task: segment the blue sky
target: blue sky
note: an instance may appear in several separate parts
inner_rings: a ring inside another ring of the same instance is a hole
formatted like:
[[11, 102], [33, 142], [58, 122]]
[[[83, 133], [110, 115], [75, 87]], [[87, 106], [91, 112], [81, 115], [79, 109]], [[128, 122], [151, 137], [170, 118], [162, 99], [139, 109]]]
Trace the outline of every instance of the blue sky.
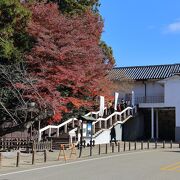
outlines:
[[146, 65], [165, 64], [180, 63], [180, 0], [101, 0], [101, 4], [100, 11], [104, 19], [105, 23], [103, 38], [113, 49], [117, 67], [118, 66], [131, 66]]

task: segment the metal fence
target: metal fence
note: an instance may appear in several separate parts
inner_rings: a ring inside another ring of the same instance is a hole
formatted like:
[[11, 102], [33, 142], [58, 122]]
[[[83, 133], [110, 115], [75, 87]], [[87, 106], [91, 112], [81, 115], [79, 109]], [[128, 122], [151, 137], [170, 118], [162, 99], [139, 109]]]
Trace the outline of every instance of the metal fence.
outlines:
[[135, 97], [135, 102], [136, 104], [143, 103], [164, 103], [164, 96], [138, 96], [140, 97]]

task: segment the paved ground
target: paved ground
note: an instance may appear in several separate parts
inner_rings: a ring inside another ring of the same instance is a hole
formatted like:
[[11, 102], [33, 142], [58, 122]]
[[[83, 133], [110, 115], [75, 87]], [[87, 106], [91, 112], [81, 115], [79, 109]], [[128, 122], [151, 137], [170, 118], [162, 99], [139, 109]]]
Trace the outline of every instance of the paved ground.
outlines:
[[28, 168], [24, 168], [20, 167], [13, 172], [2, 172], [0, 175], [0, 180], [53, 180], [61, 180], [59, 179], [68, 180], [79, 180], [83, 179], [90, 180], [113, 180], [115, 179], [130, 180], [176, 180], [180, 179], [180, 150], [175, 148], [173, 149], [164, 149], [152, 150], [136, 151], [116, 153], [105, 155], [106, 154], [99, 156], [95, 155], [92, 159], [88, 158], [79, 159], [75, 161], [70, 161], [66, 163], [58, 162], [44, 166], [35, 166]]

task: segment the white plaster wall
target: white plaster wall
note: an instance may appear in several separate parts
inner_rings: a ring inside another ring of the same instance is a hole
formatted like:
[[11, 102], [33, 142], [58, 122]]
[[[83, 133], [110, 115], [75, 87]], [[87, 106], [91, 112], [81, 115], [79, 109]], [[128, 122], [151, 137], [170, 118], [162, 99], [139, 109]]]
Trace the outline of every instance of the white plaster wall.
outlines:
[[157, 83], [157, 81], [153, 82], [147, 82], [146, 85], [146, 95], [149, 96], [163, 96], [164, 94], [164, 86], [161, 84]]
[[[95, 140], [95, 144], [105, 144], [109, 143], [111, 138], [110, 135], [111, 130], [107, 129], [104, 129], [102, 133], [101, 133], [96, 137], [92, 139]], [[121, 124], [117, 124], [115, 127], [116, 135], [116, 140], [117, 140], [121, 141], [122, 139], [122, 126]], [[87, 145], [90, 141], [90, 138], [85, 138], [86, 143]]]
[[[104, 131], [97, 136], [98, 137], [93, 138], [94, 141], [95, 139], [95, 144], [106, 144], [110, 142], [110, 130], [108, 129], [106, 130], [102, 130]], [[87, 145], [90, 141], [90, 138], [85, 138], [85, 139]]]
[[[146, 96], [163, 96], [164, 94], [164, 87], [161, 83], [160, 85], [157, 81], [147, 81], [145, 82], [146, 84]], [[138, 82], [135, 82], [135, 84], [133, 90], [135, 94], [136, 97], [140, 97], [145, 96], [145, 83], [144, 85], [142, 81]]]
[[134, 93], [136, 97], [143, 96], [145, 96], [145, 84], [144, 86], [143, 82], [135, 82], [133, 89]]
[[122, 141], [122, 124], [118, 124], [115, 126], [116, 136], [116, 140], [121, 141]]
[[166, 81], [165, 82], [165, 105], [171, 107], [176, 107], [176, 127], [180, 127], [180, 77], [175, 77], [170, 79]]

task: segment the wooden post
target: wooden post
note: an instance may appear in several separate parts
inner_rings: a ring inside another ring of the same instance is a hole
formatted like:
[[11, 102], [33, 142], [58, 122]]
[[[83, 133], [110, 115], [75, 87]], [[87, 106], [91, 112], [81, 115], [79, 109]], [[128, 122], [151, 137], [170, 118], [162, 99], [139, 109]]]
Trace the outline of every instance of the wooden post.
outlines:
[[157, 149], [157, 141], [155, 141], [155, 149]]
[[165, 141], [163, 141], [163, 148], [165, 148]]
[[44, 150], [44, 162], [48, 161], [47, 160], [47, 152], [48, 151]]
[[101, 147], [99, 143], [99, 156], [101, 153]]
[[108, 145], [106, 144], [105, 151], [106, 155], [108, 152]]
[[50, 145], [50, 152], [53, 152], [52, 148], [53, 140], [51, 138]]
[[124, 152], [126, 149], [126, 142], [124, 140]]
[[129, 151], [131, 151], [131, 142], [129, 142]]
[[35, 142], [33, 140], [32, 145], [32, 153], [35, 149]]
[[149, 149], [149, 140], [147, 143], [147, 149]]
[[2, 166], [2, 153], [0, 151], [0, 169]]
[[170, 142], [170, 147], [172, 150], [172, 139]]
[[112, 143], [112, 153], [114, 153], [114, 143]]
[[134, 146], [134, 150], [136, 150], [136, 142], [135, 140]]
[[143, 150], [143, 141], [141, 141], [141, 150]]
[[120, 142], [118, 142], [118, 152], [120, 152]]
[[33, 149], [32, 154], [32, 165], [36, 164], [35, 163], [35, 151]]
[[17, 153], [16, 166], [17, 167], [19, 167], [20, 155], [20, 153], [18, 151]]

